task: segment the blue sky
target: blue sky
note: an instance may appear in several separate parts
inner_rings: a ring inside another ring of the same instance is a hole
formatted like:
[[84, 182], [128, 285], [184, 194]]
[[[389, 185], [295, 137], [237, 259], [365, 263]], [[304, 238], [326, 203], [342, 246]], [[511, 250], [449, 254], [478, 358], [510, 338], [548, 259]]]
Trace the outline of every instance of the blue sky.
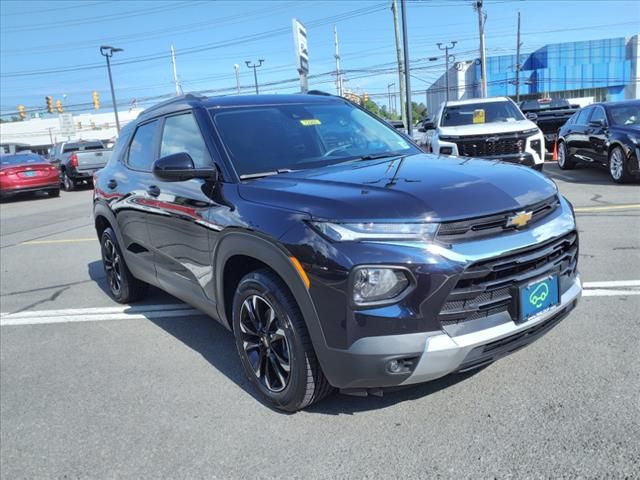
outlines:
[[[253, 92], [253, 75], [243, 61], [265, 58], [264, 66], [258, 71], [260, 84], [296, 79], [291, 22], [295, 16], [308, 26], [310, 65], [310, 87], [335, 92], [334, 78], [326, 74], [334, 69], [333, 25], [337, 25], [342, 61], [348, 88], [358, 92], [366, 91], [377, 101], [386, 102], [387, 83], [397, 82], [397, 75], [387, 71], [395, 60], [395, 45], [390, 0], [353, 1], [349, 0], [289, 1], [285, 0], [219, 1], [21, 1], [1, 0], [0, 5], [0, 101], [2, 113], [15, 111], [18, 104], [44, 108], [44, 95], [50, 95], [68, 105], [91, 103], [91, 91], [98, 90], [103, 106], [110, 102], [108, 78], [98, 46], [108, 44], [125, 49], [113, 57], [114, 62], [129, 62], [112, 67], [119, 103], [168, 94], [174, 91], [169, 51], [172, 42], [176, 49], [178, 73], [185, 91], [235, 89], [234, 62], [241, 66], [241, 83], [248, 93]], [[514, 53], [517, 11], [522, 13], [523, 51], [529, 51], [548, 43], [627, 36], [640, 32], [640, 1], [607, 1], [573, 0], [519, 1], [485, 0], [487, 55]], [[454, 52], [458, 60], [477, 56], [478, 17], [468, 0], [409, 1], [407, 11], [412, 65], [419, 67], [412, 82], [416, 101], [424, 97], [418, 94], [443, 72], [441, 61], [429, 62], [426, 58], [441, 55], [435, 43], [458, 40]], [[298, 91], [298, 82], [262, 87], [263, 92], [288, 93]], [[34, 70], [42, 73], [16, 76]]]

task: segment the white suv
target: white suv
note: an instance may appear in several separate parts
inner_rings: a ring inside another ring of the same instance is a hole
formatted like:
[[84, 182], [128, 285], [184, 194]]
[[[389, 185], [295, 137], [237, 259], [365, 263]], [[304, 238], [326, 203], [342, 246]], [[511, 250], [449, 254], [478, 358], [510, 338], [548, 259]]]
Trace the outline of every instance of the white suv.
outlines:
[[425, 121], [419, 130], [424, 133], [421, 143], [425, 150], [437, 154], [500, 160], [530, 166], [538, 170], [543, 168], [545, 147], [543, 134], [536, 125], [525, 117], [517, 105], [506, 96], [484, 99], [478, 99], [444, 102], [433, 122]]

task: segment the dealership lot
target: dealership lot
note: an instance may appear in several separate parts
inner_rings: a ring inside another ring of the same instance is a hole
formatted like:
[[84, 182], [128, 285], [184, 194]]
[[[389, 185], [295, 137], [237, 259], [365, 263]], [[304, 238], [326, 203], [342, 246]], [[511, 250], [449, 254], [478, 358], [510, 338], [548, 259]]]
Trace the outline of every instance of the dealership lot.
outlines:
[[232, 336], [215, 322], [158, 290], [133, 308], [120, 307], [108, 297], [91, 215], [91, 190], [63, 194], [60, 198], [19, 198], [0, 204], [0, 303], [3, 314], [0, 332], [0, 468], [5, 478], [64, 477], [226, 478], [235, 477], [413, 477], [632, 476], [640, 470], [640, 368], [638, 314], [640, 307], [640, 186], [612, 184], [604, 171], [582, 168], [567, 173], [547, 162], [545, 169], [576, 208], [581, 244], [580, 265], [586, 293], [576, 311], [540, 341], [484, 369], [389, 393], [382, 397], [359, 398], [336, 395], [296, 415], [282, 415], [256, 401], [241, 369]]

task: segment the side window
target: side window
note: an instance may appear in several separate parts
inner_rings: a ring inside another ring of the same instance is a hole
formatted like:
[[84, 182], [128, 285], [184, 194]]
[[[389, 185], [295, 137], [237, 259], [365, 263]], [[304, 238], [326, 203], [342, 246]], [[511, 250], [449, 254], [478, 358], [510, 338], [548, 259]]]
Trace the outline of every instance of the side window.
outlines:
[[127, 164], [133, 169], [145, 171], [151, 171], [153, 162], [155, 161], [155, 145], [156, 133], [158, 125], [158, 120], [153, 121], [139, 126], [135, 133], [129, 149]]
[[595, 107], [590, 119], [590, 121], [602, 121], [604, 126], [605, 124], [606, 126], [606, 119], [604, 109], [601, 107]]
[[587, 125], [589, 116], [591, 113], [593, 109], [592, 107], [588, 107], [583, 109], [578, 113], [578, 116], [575, 123], [578, 125]]
[[165, 118], [160, 153], [160, 157], [183, 152], [188, 153], [191, 157], [196, 168], [203, 168], [211, 165], [210, 157], [205, 143], [196, 121], [192, 113], [188, 113]]

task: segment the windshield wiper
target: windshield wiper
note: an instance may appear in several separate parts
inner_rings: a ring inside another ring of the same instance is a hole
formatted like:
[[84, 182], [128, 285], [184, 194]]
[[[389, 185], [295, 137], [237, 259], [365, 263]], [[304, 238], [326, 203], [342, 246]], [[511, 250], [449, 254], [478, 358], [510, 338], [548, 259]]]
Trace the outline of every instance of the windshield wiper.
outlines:
[[253, 179], [271, 176], [276, 175], [283, 173], [290, 173], [295, 170], [290, 169], [282, 168], [284, 169], [279, 169], [272, 171], [240, 175], [241, 180], [249, 179]]
[[383, 153], [376, 154], [372, 154], [361, 156], [356, 158], [356, 160], [372, 160], [393, 157], [402, 156], [403, 154], [396, 152], [385, 152]]

